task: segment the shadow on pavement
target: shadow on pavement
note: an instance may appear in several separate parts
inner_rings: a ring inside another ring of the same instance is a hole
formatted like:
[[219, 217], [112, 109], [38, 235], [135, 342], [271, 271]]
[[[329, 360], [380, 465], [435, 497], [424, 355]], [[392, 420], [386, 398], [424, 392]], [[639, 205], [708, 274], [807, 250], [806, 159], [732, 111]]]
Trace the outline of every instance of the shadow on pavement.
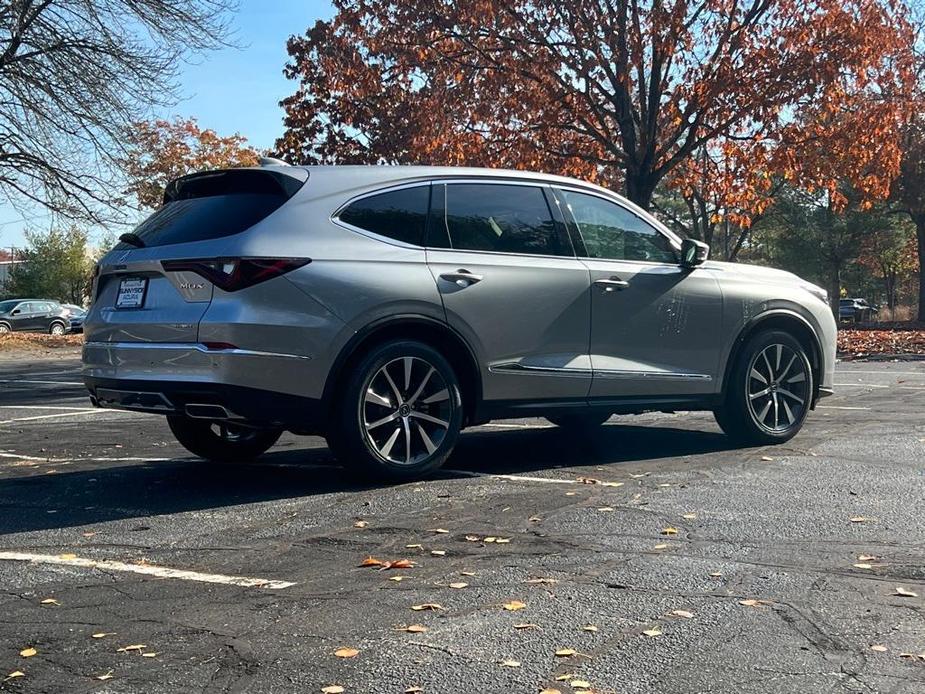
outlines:
[[[254, 463], [221, 465], [190, 458], [135, 464], [98, 463], [98, 468], [70, 470], [60, 465], [54, 474], [47, 473], [54, 465], [46, 462], [37, 468], [6, 468], [0, 483], [0, 535], [215, 508], [324, 493], [358, 491], [385, 485], [363, 482], [350, 469], [338, 466], [324, 447], [270, 453]], [[612, 465], [615, 469], [608, 471], [616, 477], [622, 464], [729, 450], [735, 447], [721, 434], [662, 427], [609, 426], [578, 438], [556, 428], [520, 430], [477, 431], [464, 434], [445, 468], [485, 474], [515, 474], [559, 468]], [[7, 477], [21, 470], [22, 476]]]

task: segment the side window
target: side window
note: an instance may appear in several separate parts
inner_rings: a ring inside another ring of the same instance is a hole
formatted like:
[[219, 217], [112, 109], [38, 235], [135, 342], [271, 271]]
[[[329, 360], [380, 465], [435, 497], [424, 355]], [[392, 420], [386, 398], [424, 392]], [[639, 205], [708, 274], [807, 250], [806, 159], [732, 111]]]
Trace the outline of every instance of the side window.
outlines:
[[22, 316], [29, 315], [35, 313], [35, 304], [30, 302], [25, 302], [18, 305], [17, 309], [13, 309], [19, 311], [18, 315]]
[[507, 185], [484, 183], [446, 184], [445, 220], [451, 249], [560, 256], [573, 254], [562, 236], [553, 219], [542, 188], [535, 186]]
[[629, 260], [674, 263], [678, 262], [677, 254], [666, 237], [649, 224], [622, 206], [599, 197], [565, 190], [562, 194], [582, 237], [589, 257], [602, 259]]
[[430, 196], [430, 185], [424, 185], [390, 191], [365, 197], [352, 203], [338, 214], [338, 218], [345, 223], [395, 240], [414, 245], [422, 245], [424, 236]]
[[43, 302], [37, 305], [37, 312], [45, 314], [46, 313], [50, 313], [54, 310], [53, 305], [47, 302]]

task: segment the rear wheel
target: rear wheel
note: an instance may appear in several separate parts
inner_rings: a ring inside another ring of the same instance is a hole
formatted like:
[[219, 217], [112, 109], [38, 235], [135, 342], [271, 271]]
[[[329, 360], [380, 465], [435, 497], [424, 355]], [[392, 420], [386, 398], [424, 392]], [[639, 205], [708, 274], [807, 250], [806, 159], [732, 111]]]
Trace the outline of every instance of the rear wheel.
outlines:
[[367, 476], [408, 479], [422, 476], [440, 467], [453, 450], [462, 424], [462, 407], [459, 383], [452, 366], [439, 352], [427, 345], [416, 341], [394, 341], [374, 347], [353, 370], [347, 382], [328, 438], [333, 453], [345, 464], [355, 466]]
[[780, 443], [789, 440], [801, 429], [811, 405], [813, 390], [813, 377], [809, 358], [803, 345], [790, 334], [782, 331], [771, 330], [757, 334], [746, 343], [730, 375], [723, 406], [714, 412], [717, 422], [727, 435], [742, 442], [756, 444]]
[[0, 334], [7, 334], [11, 332], [11, 329], [9, 325], [5, 323], [0, 323]]
[[548, 421], [562, 429], [577, 432], [588, 431], [592, 431], [598, 428], [609, 420], [611, 415], [610, 413], [593, 412], [581, 414], [576, 413], [572, 414], [551, 415], [545, 417]]
[[183, 416], [167, 416], [168, 424], [175, 437], [182, 446], [195, 455], [211, 461], [223, 462], [244, 461], [251, 460], [261, 455], [274, 445], [283, 432], [278, 429], [255, 429], [229, 423], [195, 419]]
[[49, 330], [49, 334], [57, 336], [61, 336], [65, 334], [66, 328], [64, 324], [59, 322], [55, 322], [51, 324]]

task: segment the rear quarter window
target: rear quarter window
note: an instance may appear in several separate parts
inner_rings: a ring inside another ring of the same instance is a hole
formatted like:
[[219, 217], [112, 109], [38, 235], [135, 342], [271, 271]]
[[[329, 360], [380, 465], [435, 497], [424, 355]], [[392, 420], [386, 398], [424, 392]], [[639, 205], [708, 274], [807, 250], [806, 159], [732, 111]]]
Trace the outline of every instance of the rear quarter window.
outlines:
[[363, 230], [411, 245], [423, 245], [425, 231], [430, 199], [430, 184], [394, 190], [368, 196], [350, 203], [336, 217], [342, 222]]

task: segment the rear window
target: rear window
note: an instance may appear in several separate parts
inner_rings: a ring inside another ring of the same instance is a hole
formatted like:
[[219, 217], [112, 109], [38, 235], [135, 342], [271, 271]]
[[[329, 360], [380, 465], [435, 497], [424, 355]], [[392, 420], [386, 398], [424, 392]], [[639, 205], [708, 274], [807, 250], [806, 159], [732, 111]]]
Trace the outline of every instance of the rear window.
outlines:
[[[302, 169], [293, 168], [292, 173], [254, 169], [247, 169], [200, 173], [178, 179], [168, 185], [164, 195], [164, 204], [132, 231], [148, 247], [207, 240], [228, 236], [242, 232], [268, 216], [286, 202], [304, 184], [308, 173]], [[136, 247], [122, 242], [116, 248], [122, 250]]]
[[412, 245], [422, 245], [425, 231], [430, 195], [430, 184], [390, 191], [365, 197], [352, 203], [339, 213], [338, 218], [343, 222], [355, 227]]

